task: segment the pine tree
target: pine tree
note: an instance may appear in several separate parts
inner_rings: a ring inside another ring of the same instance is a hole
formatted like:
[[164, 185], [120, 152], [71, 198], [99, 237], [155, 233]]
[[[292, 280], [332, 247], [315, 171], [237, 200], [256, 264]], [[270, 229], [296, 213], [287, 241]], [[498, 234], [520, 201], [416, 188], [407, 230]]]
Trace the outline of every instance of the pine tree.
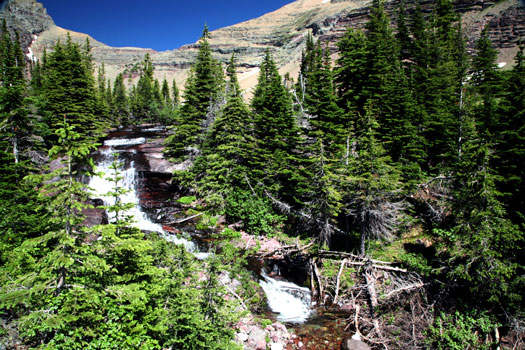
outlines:
[[336, 219], [341, 212], [343, 205], [343, 180], [337, 165], [330, 161], [326, 154], [321, 140], [316, 143], [315, 151], [310, 155], [310, 166], [306, 170], [310, 176], [308, 185], [305, 191], [304, 200], [305, 212], [308, 213], [308, 219], [310, 228], [315, 234], [319, 242], [322, 246], [330, 246], [332, 234], [336, 231], [337, 224]]
[[284, 86], [283, 82], [271, 55], [268, 49], [260, 68], [260, 72], [251, 105], [254, 113], [253, 131], [257, 146], [251, 159], [254, 177], [257, 181], [276, 188], [289, 186], [288, 182], [293, 172], [291, 166], [291, 155], [298, 142], [298, 129], [293, 112], [290, 95]]
[[170, 91], [167, 80], [165, 79], [164, 78], [162, 85], [161, 93], [162, 95], [162, 102], [164, 106], [172, 106], [172, 100], [170, 95]]
[[114, 113], [117, 121], [126, 126], [129, 122], [129, 111], [128, 98], [126, 93], [126, 89], [124, 85], [123, 75], [120, 73], [116, 78], [114, 82], [113, 91], [113, 99]]
[[519, 225], [522, 232], [525, 230], [525, 169], [522, 164], [525, 164], [525, 151], [523, 147], [525, 143], [525, 125], [523, 121], [525, 117], [525, 66], [524, 47], [522, 46], [518, 52], [515, 59], [516, 63], [510, 72], [510, 76], [505, 83], [505, 90], [506, 92], [503, 103], [505, 107], [502, 112], [502, 116], [500, 120], [501, 136], [500, 144], [497, 146], [499, 158], [496, 163], [496, 172], [504, 179], [498, 185], [502, 192], [508, 194], [508, 198], [505, 201], [507, 211], [514, 223]]
[[390, 159], [378, 140], [376, 135], [378, 127], [372, 108], [368, 107], [365, 115], [360, 118], [357, 125], [356, 150], [347, 167], [348, 187], [345, 193], [348, 213], [359, 229], [360, 241], [360, 254], [364, 256], [366, 252], [365, 240], [376, 239], [391, 239], [396, 230], [400, 216], [404, 208], [404, 204], [398, 198], [398, 192], [401, 187], [399, 170], [390, 164]]
[[521, 292], [511, 288], [517, 272], [518, 247], [523, 244], [523, 234], [506, 217], [506, 213], [502, 205], [497, 198], [499, 194], [495, 186], [496, 176], [491, 168], [492, 151], [489, 142], [478, 137], [474, 127], [466, 139], [463, 150], [462, 156], [456, 170], [456, 190], [454, 210], [457, 215], [457, 222], [454, 228], [455, 238], [451, 243], [450, 251], [452, 268], [452, 275], [467, 284], [480, 302], [489, 302], [501, 305], [505, 304], [504, 308], [513, 308], [512, 304], [521, 301]]
[[395, 36], [399, 45], [400, 52], [400, 56], [401, 60], [407, 60], [411, 58], [410, 56], [412, 51], [412, 39], [410, 36], [409, 28], [406, 22], [406, 15], [405, 2], [402, 0], [399, 5], [397, 19], [397, 31]]
[[493, 47], [488, 35], [488, 27], [485, 27], [476, 45], [476, 54], [473, 58], [472, 63], [472, 76], [471, 83], [474, 96], [475, 111], [476, 115], [480, 122], [481, 132], [495, 137], [499, 130], [500, 121], [498, 119], [499, 112], [497, 104], [498, 92], [502, 90], [502, 78], [496, 64], [497, 52]]
[[107, 120], [102, 120], [98, 117], [100, 109], [95, 87], [93, 73], [90, 69], [91, 65], [87, 48], [81, 49], [79, 45], [72, 42], [69, 35], [66, 44], [57, 43], [52, 53], [48, 55], [44, 69], [43, 96], [45, 100], [45, 109], [50, 119], [48, 123], [52, 130], [59, 129], [65, 114], [68, 120], [83, 137], [90, 138], [97, 137], [107, 127]]
[[247, 106], [244, 102], [241, 90], [235, 72], [235, 63], [233, 55], [227, 68], [227, 73], [229, 80], [227, 84], [227, 101], [219, 116], [213, 123], [203, 145], [203, 156], [197, 160], [193, 170], [196, 174], [198, 191], [203, 195], [211, 200], [211, 196], [218, 196], [224, 200], [233, 190], [247, 188], [246, 177], [250, 171], [248, 164], [249, 154], [254, 143], [250, 133], [252, 116]]
[[303, 53], [303, 60], [301, 64], [302, 69], [300, 81], [296, 88], [302, 94], [303, 104], [303, 111], [307, 113], [309, 123], [307, 132], [310, 136], [325, 139], [327, 152], [335, 152], [342, 143], [344, 129], [348, 127], [343, 119], [344, 112], [337, 104], [335, 88], [331, 65], [331, 61], [328, 47], [323, 50], [319, 41], [316, 45], [307, 41], [306, 49]]
[[184, 103], [181, 108], [178, 117], [172, 127], [173, 134], [167, 140], [166, 152], [170, 156], [180, 160], [192, 153], [198, 152], [201, 145], [203, 135], [207, 127], [206, 122], [209, 109], [216, 101], [223, 86], [224, 78], [220, 63], [212, 57], [212, 53], [208, 41], [209, 32], [207, 27], [205, 27], [200, 41], [199, 51], [195, 62], [189, 74], [184, 93]]
[[160, 91], [157, 91], [153, 75], [154, 69], [149, 53], [147, 53], [144, 58], [142, 65], [141, 74], [137, 83], [134, 108], [134, 117], [135, 123], [148, 122], [154, 121], [158, 114], [158, 103], [160, 100]]
[[176, 107], [177, 106], [180, 104], [180, 93], [176, 83], [175, 78], [172, 83], [172, 89], [173, 103]]
[[366, 97], [363, 91], [367, 77], [366, 74], [367, 59], [368, 55], [367, 50], [367, 39], [363, 32], [349, 28], [338, 43], [339, 57], [336, 62], [337, 66], [335, 80], [341, 108], [343, 108], [347, 114], [354, 115], [364, 112]]
[[28, 111], [24, 101], [27, 96], [27, 90], [24, 75], [25, 75], [26, 63], [18, 41], [11, 39], [4, 19], [0, 39], [0, 122], [2, 133], [0, 137], [8, 139], [11, 145], [11, 150], [14, 157], [14, 162], [19, 163], [23, 150], [23, 138], [31, 134], [31, 125], [28, 115]]

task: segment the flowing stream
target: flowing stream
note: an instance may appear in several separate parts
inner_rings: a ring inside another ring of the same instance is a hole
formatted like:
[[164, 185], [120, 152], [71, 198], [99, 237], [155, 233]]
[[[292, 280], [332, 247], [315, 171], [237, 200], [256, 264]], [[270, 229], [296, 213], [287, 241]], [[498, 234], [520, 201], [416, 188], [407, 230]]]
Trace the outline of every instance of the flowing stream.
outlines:
[[262, 270], [261, 277], [263, 278], [259, 283], [265, 292], [270, 309], [277, 314], [277, 320], [287, 323], [304, 323], [310, 316], [313, 312], [311, 304], [311, 294], [309, 289], [284, 280], [278, 280], [270, 277]]
[[121, 196], [121, 202], [134, 204], [133, 208], [127, 211], [126, 215], [131, 215], [134, 219], [133, 225], [142, 230], [156, 232], [160, 234], [167, 240], [175, 243], [184, 245], [187, 250], [191, 252], [199, 258], [204, 259], [208, 254], [205, 252], [199, 252], [197, 245], [193, 242], [168, 233], [163, 229], [161, 224], [152, 221], [140, 205], [139, 197], [137, 191], [138, 175], [135, 166], [135, 161], [134, 156], [137, 152], [132, 147], [146, 142], [145, 137], [140, 138], [126, 139], [109, 139], [104, 142], [104, 146], [99, 149], [99, 155], [96, 165], [97, 172], [103, 173], [103, 175], [92, 177], [89, 182], [89, 186], [94, 190], [94, 196], [103, 200], [105, 205], [113, 205], [115, 200], [112, 196], [108, 196], [107, 193], [113, 190], [114, 184], [111, 178], [114, 176], [114, 171], [110, 167], [115, 160], [124, 166], [119, 170], [123, 179], [119, 181], [118, 185], [129, 192]]
[[[119, 170], [122, 178], [117, 185], [129, 191], [121, 197], [121, 203], [132, 203], [136, 205], [125, 214], [135, 217], [133, 225], [142, 230], [157, 232], [169, 241], [183, 245], [199, 259], [206, 259], [209, 253], [199, 251], [198, 245], [191, 241], [165, 231], [161, 223], [153, 221], [141, 205], [138, 191], [141, 190], [140, 175], [137, 169], [137, 164], [145, 161], [140, 157], [141, 149], [137, 150], [140, 145], [146, 145], [147, 137], [154, 136], [163, 129], [154, 128], [140, 130], [146, 137], [133, 132], [123, 132], [117, 133], [106, 140], [95, 158], [97, 171], [105, 174], [101, 176], [90, 178], [89, 185], [95, 192], [95, 197], [103, 200], [106, 206], [114, 204], [114, 198], [106, 194], [113, 190], [114, 184], [111, 179], [114, 175], [114, 171], [110, 167], [114, 161], [123, 164]], [[262, 270], [260, 284], [266, 294], [270, 309], [277, 315], [277, 319], [282, 322], [298, 324], [304, 323], [314, 313], [311, 304], [311, 297], [309, 289], [305, 288], [284, 280], [273, 279]]]

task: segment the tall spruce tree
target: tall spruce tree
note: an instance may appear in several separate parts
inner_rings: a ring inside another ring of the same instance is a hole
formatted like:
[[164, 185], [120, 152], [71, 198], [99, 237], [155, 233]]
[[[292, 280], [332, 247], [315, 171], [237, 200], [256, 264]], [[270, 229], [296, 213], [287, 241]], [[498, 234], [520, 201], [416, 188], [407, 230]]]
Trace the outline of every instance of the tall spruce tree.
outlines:
[[522, 297], [519, 291], [513, 287], [516, 281], [519, 286], [520, 280], [517, 276], [519, 267], [518, 263], [519, 247], [523, 245], [524, 234], [508, 220], [504, 207], [498, 199], [499, 195], [495, 185], [497, 177], [491, 167], [491, 158], [493, 153], [489, 141], [479, 137], [475, 127], [470, 127], [470, 132], [465, 135], [466, 141], [464, 145], [462, 156], [456, 170], [456, 192], [454, 206], [454, 211], [457, 215], [457, 221], [454, 230], [456, 239], [450, 243], [449, 251], [452, 268], [451, 274], [468, 286], [479, 302], [489, 302], [508, 310], [514, 308], [520, 301]]
[[94, 138], [99, 136], [107, 126], [107, 121], [99, 118], [100, 105], [97, 96], [91, 64], [87, 48], [83, 49], [69, 37], [65, 44], [58, 42], [55, 46], [54, 51], [48, 55], [45, 64], [42, 94], [45, 100], [44, 109], [48, 118], [48, 123], [51, 129], [55, 130], [61, 127], [65, 114], [69, 122], [84, 138]]
[[367, 106], [367, 113], [359, 119], [356, 128], [357, 132], [355, 141], [356, 145], [353, 155], [347, 167], [347, 176], [348, 180], [345, 200], [347, 213], [358, 228], [360, 239], [360, 253], [363, 257], [366, 253], [366, 241], [371, 239], [390, 240], [395, 232], [404, 207], [403, 203], [399, 198], [399, 190], [401, 186], [399, 170], [391, 164], [390, 158], [386, 153], [377, 137], [377, 131], [379, 127], [372, 108]]
[[250, 170], [248, 166], [249, 153], [254, 145], [253, 137], [251, 135], [251, 123], [252, 115], [248, 107], [243, 100], [242, 93], [235, 72], [235, 61], [233, 55], [227, 68], [228, 81], [227, 86], [227, 100], [219, 115], [212, 124], [203, 146], [203, 156], [197, 159], [193, 171], [196, 175], [198, 192], [211, 200], [212, 196], [217, 196], [223, 200], [231, 193], [237, 190], [247, 188], [246, 180]]
[[0, 36], [0, 123], [1, 127], [0, 136], [3, 139], [8, 139], [11, 145], [11, 151], [14, 156], [14, 162], [19, 163], [23, 150], [23, 139], [31, 134], [31, 123], [28, 117], [28, 111], [24, 101], [27, 96], [27, 90], [25, 76], [26, 62], [19, 44], [17, 40], [11, 40], [6, 24], [4, 19]]
[[260, 67], [260, 72], [251, 105], [254, 113], [253, 131], [257, 146], [251, 158], [254, 176], [256, 180], [270, 187], [277, 189], [289, 186], [289, 181], [293, 171], [291, 167], [291, 155], [298, 142], [298, 128], [293, 111], [290, 94], [286, 89], [269, 50], [268, 49]]
[[516, 63], [510, 72], [510, 76], [505, 83], [505, 94], [503, 103], [505, 107], [501, 113], [502, 117], [500, 120], [502, 130], [501, 135], [501, 140], [498, 146], [498, 157], [496, 171], [505, 180], [498, 184], [502, 192], [509, 196], [505, 201], [507, 211], [514, 223], [518, 224], [523, 233], [525, 229], [525, 166], [525, 150], [523, 146], [525, 143], [525, 110], [525, 61], [524, 52], [525, 48], [521, 46], [515, 58]]
[[114, 109], [113, 112], [115, 116], [115, 120], [120, 124], [127, 125], [129, 122], [129, 106], [128, 99], [125, 86], [124, 85], [124, 79], [122, 73], [117, 75], [117, 76], [114, 82], [113, 89], [113, 105]]
[[169, 156], [179, 160], [183, 159], [192, 153], [199, 152], [204, 132], [206, 128], [206, 124], [208, 109], [215, 103], [224, 84], [224, 77], [220, 63], [212, 57], [211, 49], [208, 42], [209, 32], [206, 25], [199, 43], [199, 51], [195, 62], [190, 71], [186, 84], [183, 98], [184, 102], [172, 128], [173, 134], [166, 140], [167, 144], [166, 151]]

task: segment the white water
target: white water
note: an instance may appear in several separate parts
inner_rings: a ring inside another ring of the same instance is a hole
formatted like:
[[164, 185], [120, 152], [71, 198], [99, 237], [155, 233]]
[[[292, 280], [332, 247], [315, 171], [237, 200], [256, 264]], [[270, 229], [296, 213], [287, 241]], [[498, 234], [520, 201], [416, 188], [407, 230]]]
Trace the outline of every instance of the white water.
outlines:
[[[161, 225], [153, 222], [148, 218], [146, 213], [140, 207], [138, 195], [136, 190], [137, 184], [137, 176], [133, 160], [128, 168], [119, 170], [123, 178], [118, 184], [118, 186], [130, 191], [121, 197], [121, 203], [133, 203], [134, 207], [125, 213], [134, 217], [134, 221], [133, 225], [141, 230], [152, 231], [159, 233], [168, 241], [178, 244], [184, 245], [187, 250], [191, 252], [199, 259], [205, 259], [208, 255], [208, 253], [199, 252], [195, 243], [164, 231]], [[102, 199], [106, 205], [113, 205], [115, 201], [113, 197], [105, 195], [109, 192], [113, 190], [114, 183], [110, 180], [114, 175], [114, 171], [110, 167], [114, 160], [114, 154], [118, 154], [121, 152], [115, 152], [111, 147], [100, 149], [101, 159], [96, 163], [97, 172], [103, 172], [104, 176], [95, 176], [90, 179], [89, 185], [94, 191], [93, 195], [97, 198]], [[105, 140], [104, 145], [135, 145], [144, 138], [136, 139], [123, 139]]]
[[146, 143], [146, 139], [143, 137], [139, 137], [141, 138], [127, 139], [117, 139], [105, 140], [104, 143], [105, 146], [130, 146], [142, 144]]
[[277, 280], [270, 277], [263, 271], [261, 275], [264, 278], [259, 283], [265, 292], [267, 297], [269, 306], [272, 311], [278, 313], [277, 319], [282, 322], [297, 323], [304, 323], [313, 312], [311, 305], [311, 295], [310, 290], [287, 281]]

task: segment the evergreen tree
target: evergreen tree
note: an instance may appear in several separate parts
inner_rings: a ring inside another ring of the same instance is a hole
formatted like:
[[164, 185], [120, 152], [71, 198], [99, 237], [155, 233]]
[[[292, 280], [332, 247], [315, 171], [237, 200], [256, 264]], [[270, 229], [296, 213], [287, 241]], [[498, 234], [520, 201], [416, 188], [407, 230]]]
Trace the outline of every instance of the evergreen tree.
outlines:
[[337, 166], [331, 163], [324, 150], [322, 141], [316, 142], [316, 150], [311, 154], [310, 165], [306, 170], [310, 176], [309, 181], [304, 200], [305, 210], [308, 213], [310, 229], [315, 233], [319, 242], [323, 246], [330, 246], [332, 236], [337, 227], [336, 219], [340, 213], [343, 206], [342, 177]]
[[335, 152], [341, 144], [345, 127], [343, 117], [344, 112], [337, 104], [334, 81], [331, 66], [331, 61], [328, 47], [322, 50], [319, 40], [316, 46], [314, 44], [307, 41], [306, 49], [303, 53], [303, 59], [301, 63], [302, 70], [300, 79], [300, 83], [296, 88], [302, 94], [303, 104], [303, 110], [307, 113], [309, 125], [307, 131], [310, 136], [324, 139], [327, 145], [327, 152]]
[[363, 91], [367, 77], [366, 74], [367, 59], [368, 55], [367, 50], [367, 39], [363, 32], [349, 28], [338, 43], [339, 57], [336, 62], [337, 66], [335, 79], [340, 105], [346, 113], [354, 116], [364, 111], [366, 97]]
[[173, 103], [176, 107], [177, 106], [180, 104], [180, 93], [176, 83], [175, 78], [172, 83], [172, 89]]
[[365, 115], [360, 118], [357, 125], [358, 134], [356, 136], [356, 150], [347, 167], [348, 181], [345, 201], [347, 205], [347, 212], [359, 229], [360, 241], [360, 253], [363, 257], [366, 252], [366, 240], [375, 239], [391, 239], [397, 228], [398, 222], [404, 206], [398, 197], [398, 192], [401, 187], [399, 170], [391, 165], [390, 159], [376, 137], [378, 126], [372, 110], [369, 106]]
[[134, 119], [135, 123], [148, 122], [154, 121], [158, 113], [158, 101], [160, 101], [160, 92], [157, 92], [153, 75], [154, 70], [149, 53], [147, 53], [144, 58], [142, 65], [141, 74], [137, 83], [134, 107], [133, 111], [134, 113]]
[[170, 91], [167, 80], [165, 79], [164, 78], [162, 85], [161, 93], [162, 95], [162, 102], [164, 106], [172, 106], [172, 100], [170, 96]]
[[209, 109], [215, 102], [223, 86], [224, 77], [220, 63], [212, 57], [212, 53], [208, 41], [209, 32], [207, 27], [205, 27], [200, 42], [199, 51], [195, 62], [188, 76], [184, 93], [184, 103], [181, 108], [178, 116], [172, 128], [173, 134], [167, 140], [167, 144], [166, 151], [170, 156], [180, 160], [193, 152], [197, 152], [201, 145], [203, 133], [207, 127], [206, 122]]
[[502, 90], [502, 80], [496, 64], [497, 52], [493, 47], [488, 35], [488, 27], [485, 27], [476, 45], [476, 52], [472, 62], [472, 77], [471, 81], [474, 98], [475, 112], [480, 124], [481, 132], [486, 133], [491, 136], [495, 136], [499, 131], [500, 122], [498, 119], [497, 93]]
[[11, 151], [14, 156], [14, 162], [18, 163], [23, 152], [23, 138], [31, 134], [31, 123], [28, 117], [28, 111], [25, 104], [25, 99], [27, 96], [27, 91], [25, 79], [25, 73], [26, 63], [18, 41], [11, 39], [4, 19], [0, 39], [0, 123], [2, 132], [0, 135], [1, 139], [8, 139], [11, 145]]
[[409, 28], [406, 22], [406, 12], [405, 5], [404, 1], [401, 1], [398, 9], [397, 22], [397, 31], [395, 36], [399, 45], [400, 55], [401, 60], [407, 60], [411, 58], [410, 56], [412, 51], [412, 39], [410, 36]]
[[193, 170], [196, 174], [198, 191], [207, 198], [211, 200], [211, 196], [218, 196], [224, 200], [233, 190], [247, 188], [246, 177], [250, 171], [248, 165], [249, 154], [254, 143], [253, 139], [250, 134], [252, 116], [247, 106], [244, 102], [241, 90], [235, 72], [235, 63], [233, 55], [227, 69], [227, 73], [229, 80], [227, 84], [227, 101], [219, 116], [212, 125], [203, 146], [203, 156], [197, 160]]
[[505, 201], [507, 211], [514, 223], [519, 224], [522, 233], [525, 229], [525, 166], [525, 151], [523, 145], [525, 142], [525, 125], [523, 121], [525, 118], [525, 68], [524, 47], [522, 46], [518, 52], [515, 59], [516, 63], [510, 72], [510, 76], [505, 83], [505, 90], [506, 92], [503, 103], [505, 107], [501, 114], [500, 124], [501, 132], [500, 141], [496, 171], [504, 180], [498, 184], [502, 192], [509, 196]]
[[114, 113], [117, 121], [125, 125], [129, 122], [129, 111], [128, 100], [124, 83], [123, 75], [120, 73], [116, 78], [114, 82], [113, 89], [113, 99]]
[[45, 109], [49, 125], [52, 130], [59, 128], [66, 114], [70, 124], [75, 127], [78, 132], [86, 138], [97, 137], [107, 125], [107, 120], [102, 120], [98, 117], [100, 108], [94, 83], [93, 73], [90, 69], [91, 64], [85, 47], [82, 51], [78, 44], [73, 43], [69, 35], [66, 44], [57, 43], [52, 53], [48, 55], [44, 69], [43, 96], [45, 100]]
[[466, 138], [462, 156], [456, 172], [457, 179], [454, 211], [457, 215], [457, 223], [454, 229], [456, 239], [451, 242], [450, 252], [453, 276], [458, 278], [468, 286], [480, 302], [489, 302], [502, 305], [504, 309], [513, 308], [516, 302], [520, 302], [522, 296], [520, 291], [512, 288], [516, 277], [517, 269], [518, 247], [523, 244], [523, 234], [506, 217], [505, 210], [497, 198], [499, 194], [495, 186], [496, 177], [490, 165], [490, 159], [492, 152], [489, 143], [477, 136], [475, 128], [471, 128], [472, 132]]
[[284, 86], [283, 82], [271, 55], [268, 49], [260, 68], [260, 72], [251, 105], [254, 113], [253, 132], [257, 146], [251, 158], [253, 175], [259, 182], [276, 188], [289, 186], [289, 181], [292, 174], [291, 159], [292, 152], [298, 143], [298, 129], [293, 112], [290, 95]]

